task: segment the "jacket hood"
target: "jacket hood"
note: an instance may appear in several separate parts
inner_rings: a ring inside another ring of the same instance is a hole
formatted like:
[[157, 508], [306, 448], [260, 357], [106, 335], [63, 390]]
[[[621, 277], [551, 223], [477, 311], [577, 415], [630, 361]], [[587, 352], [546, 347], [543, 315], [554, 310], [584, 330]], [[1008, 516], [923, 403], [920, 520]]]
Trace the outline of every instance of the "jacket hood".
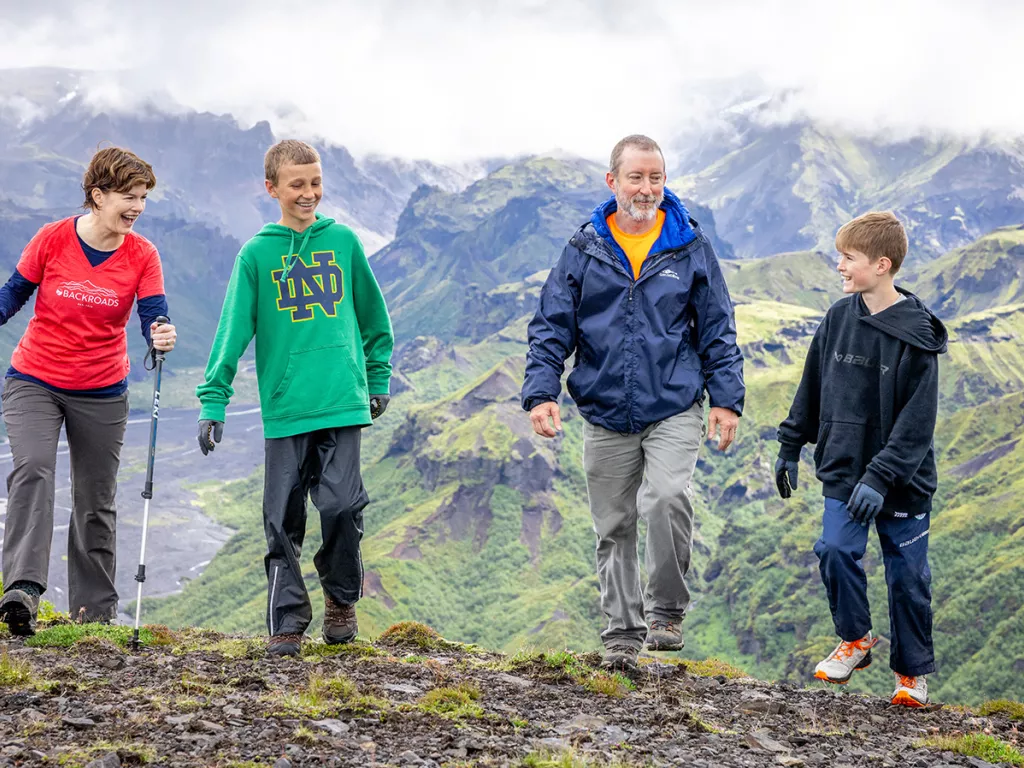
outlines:
[[915, 295], [896, 285], [896, 289], [905, 299], [874, 315], [870, 314], [861, 296], [857, 296], [854, 305], [854, 309], [860, 320], [895, 338], [927, 352], [941, 354], [947, 351], [948, 333], [940, 319], [926, 307], [924, 303]]
[[[696, 233], [691, 223], [689, 212], [680, 199], [666, 187], [664, 191], [664, 199], [659, 207], [666, 215], [661, 235], [652, 247], [651, 253], [683, 247], [696, 238]], [[616, 212], [618, 207], [616, 199], [613, 194], [609, 199], [597, 206], [592, 213], [590, 222], [599, 236], [610, 243], [615, 242], [607, 224], [607, 217]]]

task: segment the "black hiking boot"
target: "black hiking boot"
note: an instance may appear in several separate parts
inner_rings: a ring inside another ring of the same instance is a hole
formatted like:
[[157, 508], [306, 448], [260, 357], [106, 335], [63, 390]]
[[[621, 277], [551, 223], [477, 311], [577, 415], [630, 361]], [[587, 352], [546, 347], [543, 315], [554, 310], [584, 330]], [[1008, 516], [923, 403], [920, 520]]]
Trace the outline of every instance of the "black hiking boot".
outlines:
[[638, 659], [639, 649], [631, 645], [619, 644], [613, 644], [605, 649], [601, 664], [602, 668], [614, 670], [632, 670], [636, 668]]
[[16, 588], [12, 588], [5, 592], [0, 602], [0, 621], [6, 623], [12, 635], [27, 637], [35, 634], [36, 628], [36, 620], [39, 602], [39, 596]]
[[650, 622], [646, 643], [647, 650], [655, 651], [678, 651], [684, 647], [681, 619], [655, 619]]
[[281, 635], [272, 635], [269, 639], [267, 652], [268, 656], [300, 656], [301, 648], [302, 634], [283, 634]]
[[355, 638], [358, 632], [358, 627], [355, 604], [345, 604], [337, 603], [325, 594], [325, 609], [322, 633], [325, 644], [342, 644], [350, 642]]

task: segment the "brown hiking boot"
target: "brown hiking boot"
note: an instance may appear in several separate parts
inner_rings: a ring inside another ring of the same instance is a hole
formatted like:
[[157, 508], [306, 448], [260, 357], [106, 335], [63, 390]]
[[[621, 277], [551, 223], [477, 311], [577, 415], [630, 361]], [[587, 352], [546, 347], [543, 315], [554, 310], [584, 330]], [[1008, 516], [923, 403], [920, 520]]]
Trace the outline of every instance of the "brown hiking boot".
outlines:
[[650, 622], [646, 644], [647, 650], [658, 651], [675, 651], [680, 650], [684, 647], [681, 619], [655, 619]]
[[358, 632], [358, 628], [355, 604], [345, 604], [337, 603], [325, 594], [325, 609], [322, 633], [325, 644], [341, 644], [350, 642], [355, 638]]
[[300, 656], [301, 648], [302, 634], [283, 634], [281, 635], [273, 635], [269, 637], [267, 654], [270, 656]]
[[0, 600], [0, 621], [6, 623], [12, 635], [21, 636], [31, 636], [35, 634], [36, 626], [36, 619], [39, 602], [39, 598], [19, 589], [13, 588], [7, 591]]
[[631, 670], [636, 668], [638, 659], [639, 649], [632, 645], [620, 644], [613, 644], [605, 649], [601, 663], [602, 668], [616, 670]]

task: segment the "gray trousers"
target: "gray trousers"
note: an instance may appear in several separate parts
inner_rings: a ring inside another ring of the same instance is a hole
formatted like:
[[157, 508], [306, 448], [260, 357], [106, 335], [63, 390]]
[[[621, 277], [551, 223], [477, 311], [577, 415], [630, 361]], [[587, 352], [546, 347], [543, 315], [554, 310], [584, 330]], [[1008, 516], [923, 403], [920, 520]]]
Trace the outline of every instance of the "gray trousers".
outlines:
[[300, 558], [307, 523], [307, 497], [311, 497], [321, 517], [322, 545], [313, 559], [324, 592], [337, 603], [353, 604], [362, 596], [363, 571], [359, 544], [363, 534], [363, 510], [369, 502], [360, 474], [361, 426], [318, 430], [289, 437], [265, 440], [265, 483], [263, 505], [264, 524], [268, 550], [264, 560], [268, 583], [267, 628], [270, 635], [303, 634], [311, 622], [312, 614], [309, 596], [304, 582]]
[[83, 608], [85, 621], [114, 619], [119, 598], [115, 587], [116, 509], [115, 502], [120, 454], [129, 411], [128, 394], [107, 398], [84, 397], [54, 392], [34, 383], [8, 377], [2, 393], [3, 414], [13, 458], [13, 469], [7, 480], [8, 502], [3, 545], [3, 575], [6, 586], [18, 581], [32, 581], [46, 589], [54, 520], [55, 468], [61, 425], [65, 425], [70, 453], [72, 502], [67, 558], [70, 615], [77, 620]]
[[[693, 512], [691, 482], [705, 428], [702, 405], [696, 404], [686, 412], [649, 426], [639, 434], [621, 434], [584, 422], [584, 461], [591, 515], [597, 539], [596, 558], [601, 594], [601, 608], [609, 624], [600, 636], [606, 647], [614, 643], [642, 647], [648, 630], [644, 619], [683, 619], [691, 596], [684, 580], [691, 564]], [[647, 522], [645, 562], [648, 578], [647, 588], [642, 593], [638, 551], [638, 514]]]

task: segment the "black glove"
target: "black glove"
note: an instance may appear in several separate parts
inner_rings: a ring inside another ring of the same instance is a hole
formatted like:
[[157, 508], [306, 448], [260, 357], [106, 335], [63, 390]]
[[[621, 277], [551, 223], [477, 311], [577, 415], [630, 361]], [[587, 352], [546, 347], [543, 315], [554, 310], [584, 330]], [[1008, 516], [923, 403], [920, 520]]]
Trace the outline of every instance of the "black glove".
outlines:
[[224, 422], [211, 420], [200, 420], [198, 423], [198, 443], [204, 456], [215, 449], [214, 442], [218, 443], [222, 440]]
[[779, 457], [776, 462], [775, 467], [775, 477], [778, 491], [782, 499], [787, 499], [791, 497], [792, 491], [797, 488], [799, 463], [796, 461], [789, 461]]
[[871, 521], [875, 519], [882, 510], [884, 502], [884, 496], [874, 489], [863, 483], [858, 483], [846, 506], [852, 519], [863, 526], [869, 525]]
[[370, 404], [371, 419], [375, 420], [385, 412], [390, 401], [390, 396], [386, 394], [379, 394], [375, 395], [370, 395], [369, 405]]

